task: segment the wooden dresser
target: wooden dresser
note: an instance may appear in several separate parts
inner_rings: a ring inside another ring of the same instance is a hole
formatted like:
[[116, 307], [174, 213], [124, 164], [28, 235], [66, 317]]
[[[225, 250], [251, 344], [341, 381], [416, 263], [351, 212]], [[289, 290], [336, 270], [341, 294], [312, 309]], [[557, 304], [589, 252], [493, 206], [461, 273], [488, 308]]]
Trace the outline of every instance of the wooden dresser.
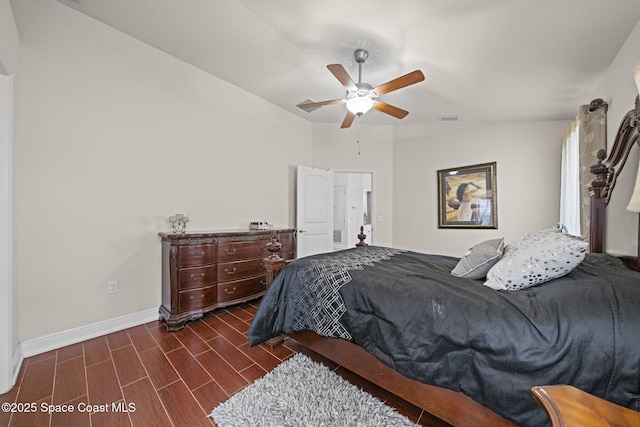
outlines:
[[640, 412], [635, 411], [602, 399], [569, 385], [534, 386], [531, 391], [536, 400], [548, 414], [552, 427], [605, 427], [623, 427], [640, 426]]
[[250, 300], [264, 295], [267, 287], [266, 272], [263, 260], [270, 255], [266, 248], [274, 231], [282, 247], [279, 254], [283, 259], [293, 259], [295, 255], [295, 229], [278, 229], [274, 230], [251, 230], [196, 232], [181, 234], [158, 233], [162, 239], [162, 304], [159, 309], [160, 318], [164, 321], [169, 331], [181, 330], [187, 321], [199, 318], [204, 314], [217, 308]]

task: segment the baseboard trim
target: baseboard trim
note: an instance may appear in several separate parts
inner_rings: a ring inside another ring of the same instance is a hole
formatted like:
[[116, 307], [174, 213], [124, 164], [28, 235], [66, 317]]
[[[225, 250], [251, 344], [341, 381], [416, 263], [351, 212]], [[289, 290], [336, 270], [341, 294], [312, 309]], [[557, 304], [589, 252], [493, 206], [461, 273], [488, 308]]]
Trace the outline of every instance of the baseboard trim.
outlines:
[[158, 319], [159, 317], [157, 308], [147, 310], [92, 324], [71, 329], [33, 339], [23, 341], [19, 343], [16, 353], [21, 352], [18, 360], [14, 360], [14, 366], [20, 366], [23, 358], [32, 356], [60, 348], [103, 335], [147, 323]]

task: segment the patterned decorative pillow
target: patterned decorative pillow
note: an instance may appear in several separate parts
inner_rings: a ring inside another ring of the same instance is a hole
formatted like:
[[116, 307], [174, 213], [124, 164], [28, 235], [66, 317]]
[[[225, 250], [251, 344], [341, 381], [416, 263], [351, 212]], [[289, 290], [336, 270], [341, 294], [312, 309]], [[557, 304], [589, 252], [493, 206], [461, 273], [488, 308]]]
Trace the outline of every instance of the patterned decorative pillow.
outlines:
[[565, 275], [569, 273], [582, 262], [585, 257], [587, 246], [587, 242], [578, 237], [567, 234], [556, 228], [551, 228], [532, 232], [505, 247], [503, 256], [489, 271], [484, 285], [497, 290], [519, 290], [534, 286]]
[[487, 273], [493, 265], [497, 263], [503, 254], [504, 248], [504, 238], [498, 238], [481, 242], [466, 252], [452, 271], [451, 275], [473, 279], [484, 279]]

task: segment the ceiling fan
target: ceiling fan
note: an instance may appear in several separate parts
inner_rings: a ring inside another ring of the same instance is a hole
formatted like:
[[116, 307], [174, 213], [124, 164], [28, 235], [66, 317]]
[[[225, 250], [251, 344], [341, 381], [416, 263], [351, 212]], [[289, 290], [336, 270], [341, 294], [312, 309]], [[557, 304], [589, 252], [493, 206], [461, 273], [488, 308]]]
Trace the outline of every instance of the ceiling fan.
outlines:
[[355, 83], [341, 64], [331, 64], [326, 67], [340, 81], [347, 91], [346, 98], [317, 102], [304, 102], [296, 105], [299, 109], [308, 110], [313, 110], [323, 106], [346, 103], [348, 111], [342, 123], [341, 128], [349, 128], [356, 116], [361, 116], [372, 108], [400, 119], [404, 118], [409, 112], [384, 102], [377, 100], [379, 96], [404, 87], [423, 81], [425, 77], [421, 71], [417, 70], [382, 84], [374, 88], [370, 84], [362, 82], [362, 65], [368, 57], [368, 51], [364, 49], [356, 49], [353, 56], [359, 67], [358, 83]]

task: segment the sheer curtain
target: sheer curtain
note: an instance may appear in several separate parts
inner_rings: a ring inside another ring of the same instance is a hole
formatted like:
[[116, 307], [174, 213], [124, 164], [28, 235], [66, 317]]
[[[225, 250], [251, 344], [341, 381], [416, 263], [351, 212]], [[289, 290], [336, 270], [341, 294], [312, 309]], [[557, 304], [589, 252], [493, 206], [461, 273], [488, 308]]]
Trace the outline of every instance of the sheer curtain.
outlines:
[[562, 145], [561, 198], [560, 215], [560, 221], [567, 229], [570, 234], [577, 235], [589, 239], [590, 203], [590, 193], [589, 188], [593, 177], [590, 172], [590, 167], [597, 162], [596, 153], [602, 148], [606, 148], [606, 116], [608, 105], [601, 99], [595, 99], [588, 105], [582, 105], [575, 121], [569, 127]]
[[570, 234], [576, 235], [580, 235], [580, 201], [579, 158], [579, 118], [578, 116], [568, 129], [562, 145], [562, 162], [561, 187], [560, 221], [567, 229]]

